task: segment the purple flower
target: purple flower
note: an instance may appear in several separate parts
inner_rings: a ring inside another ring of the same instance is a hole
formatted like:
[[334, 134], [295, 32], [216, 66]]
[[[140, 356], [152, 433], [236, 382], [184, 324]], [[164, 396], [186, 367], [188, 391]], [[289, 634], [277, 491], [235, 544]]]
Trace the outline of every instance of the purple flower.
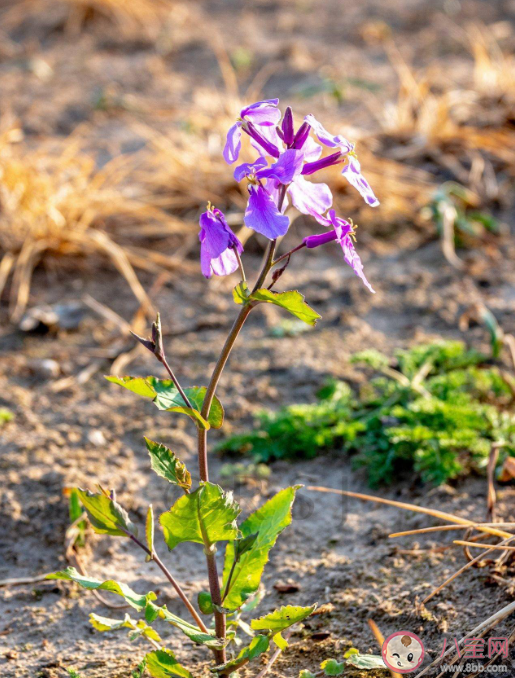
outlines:
[[228, 164], [232, 164], [238, 159], [241, 148], [241, 136], [243, 126], [247, 123], [254, 125], [265, 127], [273, 127], [277, 124], [281, 117], [281, 113], [277, 106], [280, 100], [276, 99], [271, 99], [255, 103], [242, 109], [240, 113], [240, 119], [229, 129], [223, 153], [224, 158]]
[[260, 157], [253, 163], [244, 163], [236, 167], [234, 171], [234, 177], [236, 181], [240, 182], [243, 178], [254, 175], [258, 170], [262, 169], [267, 166], [267, 162], [264, 157]]
[[361, 260], [355, 249], [352, 237], [353, 233], [353, 228], [350, 223], [336, 216], [335, 210], [330, 210], [326, 218], [318, 214], [318, 221], [324, 225], [329, 226], [333, 226], [333, 230], [327, 233], [305, 237], [303, 241], [307, 248], [314, 248], [336, 239], [342, 248], [345, 262], [352, 268], [355, 273], [372, 293], [376, 293], [375, 292], [365, 276]]
[[249, 199], [244, 218], [246, 226], [250, 228], [272, 240], [284, 235], [287, 232], [289, 224], [289, 218], [285, 216], [279, 211], [276, 203], [262, 185], [251, 185], [249, 187]]
[[326, 146], [333, 148], [339, 148], [344, 155], [354, 150], [354, 144], [353, 144], [343, 137], [339, 135], [334, 136], [327, 131], [320, 122], [319, 123], [311, 113], [305, 117], [305, 121], [309, 124], [320, 142]]
[[209, 210], [201, 215], [199, 222], [201, 229], [199, 235], [201, 246], [201, 269], [204, 276], [209, 279], [213, 274], [220, 276], [227, 275], [238, 269], [238, 259], [235, 251], [241, 254], [243, 250], [243, 246], [228, 225], [224, 215], [219, 209]]
[[342, 174], [349, 182], [362, 196], [367, 204], [373, 207], [378, 206], [379, 202], [373, 192], [368, 182], [363, 176], [361, 172], [361, 167], [357, 157], [349, 156], [348, 159], [348, 164], [342, 169]]
[[302, 151], [292, 149], [288, 149], [279, 156], [278, 160], [269, 167], [265, 169], [261, 169], [255, 174], [258, 179], [268, 178], [276, 180], [283, 184], [289, 184], [302, 170], [304, 159]]
[[323, 183], [314, 184], [299, 175], [294, 180], [287, 189], [293, 204], [301, 213], [317, 217], [322, 213], [326, 212], [332, 205], [332, 194], [328, 186]]

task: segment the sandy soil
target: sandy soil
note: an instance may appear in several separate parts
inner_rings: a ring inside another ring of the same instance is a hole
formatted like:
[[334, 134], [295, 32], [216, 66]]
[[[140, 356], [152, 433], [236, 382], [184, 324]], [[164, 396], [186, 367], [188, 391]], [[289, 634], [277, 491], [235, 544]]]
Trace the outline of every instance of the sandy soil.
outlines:
[[[194, 471], [195, 445], [192, 428], [107, 383], [101, 377], [111, 369], [110, 348], [132, 348], [115, 327], [87, 310], [77, 332], [24, 333], [8, 324], [2, 308], [0, 371], [0, 404], [14, 411], [15, 419], [1, 429], [0, 578], [35, 576], [65, 566], [64, 537], [68, 519], [64, 488], [77, 485], [113, 487], [135, 521], [142, 524], [149, 501], [157, 512], [167, 509], [175, 496], [150, 471], [142, 434], [168, 442]], [[275, 308], [260, 309], [249, 318], [218, 392], [227, 410], [227, 431], [244, 429], [257, 409], [294, 402], [310, 402], [328, 374], [358, 382], [362, 377], [347, 364], [348, 355], [365, 346], [388, 350], [436, 337], [460, 338], [487, 349], [486, 331], [476, 326], [465, 335], [457, 329], [460, 315], [473, 301], [485, 301], [506, 331], [515, 332], [515, 242], [509, 234], [488, 246], [461, 253], [467, 263], [466, 276], [448, 266], [431, 234], [388, 225], [382, 238], [370, 237], [363, 222], [358, 235], [368, 275], [378, 293], [372, 297], [344, 265], [336, 251], [298, 255], [280, 282], [284, 290], [295, 284], [323, 316], [317, 329], [293, 338], [273, 338], [270, 331], [281, 317]], [[296, 677], [301, 668], [316, 670], [321, 659], [339, 655], [353, 644], [364, 652], [378, 649], [366, 622], [371, 616], [386, 634], [406, 628], [423, 636], [429, 656], [438, 657], [445, 638], [459, 637], [513, 598], [512, 571], [469, 570], [424, 609], [416, 601], [466, 561], [458, 550], [409, 555], [416, 546], [411, 540], [389, 541], [388, 532], [431, 524], [421, 516], [301, 490], [294, 521], [273, 552], [264, 583], [270, 595], [260, 604], [260, 613], [284, 603], [332, 603], [330, 611], [312, 618], [292, 637], [291, 648], [275, 665], [270, 675]], [[437, 61], [470, 78], [464, 55], [453, 43], [451, 27], [479, 17], [487, 23], [514, 18], [514, 1], [433, 3], [422, 0], [352, 3], [344, 8], [340, 2], [259, 2], [252, 10], [235, 1], [200, 4], [231, 47], [246, 46], [256, 54], [253, 71], [274, 58], [282, 64], [263, 89], [266, 96], [296, 97], [300, 86], [310, 84], [320, 65], [381, 83], [380, 99], [386, 100], [396, 88], [391, 70], [381, 49], [365, 44], [359, 30], [368, 19], [386, 21], [415, 64]], [[178, 41], [167, 56], [158, 55], [150, 42], [125, 44], [110, 28], [97, 27], [74, 39], [30, 20], [12, 36], [24, 54], [44, 56], [58, 75], [48, 84], [20, 68], [16, 55], [0, 61], [0, 87], [34, 142], [48, 134], [67, 135], [82, 121], [93, 122], [100, 137], [106, 133], [129, 144], [130, 113], [119, 111], [116, 116], [92, 108], [94, 94], [106, 86], [168, 110], [181, 111], [193, 98], [193, 88], [222, 83], [219, 68], [188, 14], [174, 35]], [[110, 615], [91, 595], [59, 582], [0, 588], [0, 669], [3, 677], [62, 678], [71, 667], [87, 678], [128, 677], [147, 648], [141, 641], [134, 646], [122, 635], [97, 634], [88, 624], [88, 612]], [[235, 313], [230, 292], [234, 280], [210, 280], [185, 275], [170, 278], [153, 298], [163, 317], [169, 356], [183, 384], [204, 383]], [[130, 320], [137, 305], [120, 279], [101, 264], [67, 271], [38, 271], [33, 288], [30, 306], [80, 301], [86, 293]], [[310, 462], [273, 464], [269, 482], [234, 488], [246, 514], [278, 489], [295, 482], [366, 491], [364, 478], [351, 471], [349, 461], [337, 451]], [[142, 591], [152, 588], [174, 613], [181, 608], [155, 567], [123, 541], [90, 535], [81, 559], [90, 575], [116, 578]], [[450, 487], [399, 486], [381, 494], [481, 519], [485, 516], [485, 480], [477, 477]], [[201, 549], [190, 543], [170, 556], [160, 549], [192, 598], [207, 586]], [[205, 652], [174, 633], [169, 645], [196, 675], [209, 675]], [[338, 112], [373, 127], [373, 116], [352, 87]], [[99, 367], [84, 387], [74, 383], [57, 393], [54, 383], [94, 363]], [[123, 371], [139, 374], [162, 373], [142, 350]], [[505, 487], [500, 493], [500, 517], [515, 520], [514, 491]], [[308, 226], [300, 220], [284, 244], [285, 251]], [[422, 549], [452, 541], [445, 537], [416, 540]], [[46, 375], [42, 359], [55, 360], [59, 374]], [[275, 582], [293, 583], [298, 592], [278, 593]], [[212, 476], [217, 481], [223, 461], [212, 456]], [[260, 262], [257, 255], [249, 259], [255, 270]], [[141, 276], [148, 289], [154, 280]]]

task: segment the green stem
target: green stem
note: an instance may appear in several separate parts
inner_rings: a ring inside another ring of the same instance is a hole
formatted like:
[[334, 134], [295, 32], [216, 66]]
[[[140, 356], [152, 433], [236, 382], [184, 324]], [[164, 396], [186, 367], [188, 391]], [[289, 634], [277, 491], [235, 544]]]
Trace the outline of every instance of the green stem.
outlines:
[[[241, 310], [234, 322], [220, 355], [211, 377], [204, 399], [201, 414], [204, 419], [208, 419], [211, 406], [221, 375], [234, 345], [245, 322], [253, 307], [252, 304], [245, 304]], [[213, 603], [218, 606], [222, 605], [220, 586], [215, 555], [213, 551], [206, 551], [206, 555], [210, 592]], [[198, 458], [200, 478], [205, 482], [209, 482], [209, 474], [207, 454], [207, 431], [203, 429], [198, 429]], [[255, 285], [252, 291], [254, 292], [262, 286], [273, 264], [276, 245], [276, 239], [269, 243], [264, 263]], [[226, 632], [226, 620], [224, 614], [215, 609], [214, 613], [216, 636], [225, 640]], [[217, 661], [221, 664], [226, 663], [226, 652], [224, 647], [223, 649], [214, 651]], [[287, 187], [283, 185], [278, 202], [278, 209], [281, 210]]]
[[179, 584], [172, 575], [154, 550], [151, 550], [136, 537], [128, 532], [127, 534], [131, 540], [139, 546], [147, 555], [151, 557], [172, 585], [200, 629], [205, 633], [209, 633], [209, 632], [205, 625]]

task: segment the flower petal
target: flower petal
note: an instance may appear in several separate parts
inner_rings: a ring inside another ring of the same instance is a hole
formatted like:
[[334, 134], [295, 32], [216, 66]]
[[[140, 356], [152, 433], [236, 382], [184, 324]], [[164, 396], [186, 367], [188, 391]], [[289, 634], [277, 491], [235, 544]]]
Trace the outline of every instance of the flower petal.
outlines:
[[354, 145], [342, 136], [340, 135], [331, 135], [316, 118], [311, 113], [305, 117], [305, 121], [312, 127], [315, 134], [321, 143], [332, 148], [340, 148], [343, 153], [348, 153], [354, 149]]
[[236, 271], [239, 266], [237, 258], [234, 249], [231, 248], [224, 251], [219, 257], [211, 259], [211, 269], [214, 274], [220, 276], [228, 275]]
[[241, 148], [242, 123], [238, 121], [230, 128], [227, 134], [226, 143], [223, 152], [223, 157], [228, 164], [233, 164], [238, 159]]
[[224, 215], [219, 209], [209, 210], [202, 214], [199, 221], [201, 229], [199, 235], [201, 246], [201, 269], [204, 276], [208, 278], [214, 273], [218, 275], [226, 275], [238, 269], [238, 262], [235, 252], [235, 248], [240, 254], [243, 250], [243, 246], [228, 225]]
[[277, 161], [268, 168], [259, 171], [256, 176], [261, 179], [264, 178], [271, 178], [283, 184], [288, 184], [300, 173], [303, 163], [303, 152], [292, 149], [290, 149], [282, 153]]
[[245, 177], [253, 174], [257, 171], [267, 166], [267, 162], [264, 157], [260, 157], [253, 163], [244, 163], [236, 167], [234, 171], [234, 176], [235, 180], [239, 182]]
[[250, 186], [249, 187], [249, 199], [244, 218], [246, 226], [265, 236], [270, 239], [274, 239], [285, 234], [287, 232], [289, 224], [289, 218], [280, 213], [275, 203], [263, 186]]
[[279, 121], [281, 117], [281, 113], [277, 106], [280, 100], [276, 99], [271, 99], [254, 103], [247, 107], [241, 110], [241, 117], [251, 122], [256, 125], [265, 126], [275, 126]]
[[341, 246], [344, 254], [344, 261], [352, 268], [355, 273], [362, 281], [369, 290], [373, 293], [376, 293], [365, 276], [363, 270], [363, 265], [360, 258], [355, 249], [353, 241], [350, 235], [346, 235], [338, 241]]
[[367, 204], [373, 207], [378, 206], [379, 202], [374, 194], [372, 189], [367, 181], [361, 173], [361, 168], [358, 159], [354, 157], [349, 157], [349, 163], [342, 169], [342, 174], [349, 182], [362, 196]]
[[316, 184], [312, 183], [301, 176], [297, 176], [288, 188], [293, 204], [301, 213], [311, 215], [317, 218], [331, 207], [333, 198], [330, 190], [327, 185], [322, 183]]
[[319, 159], [322, 153], [322, 147], [318, 144], [309, 136], [304, 143], [302, 147], [302, 151], [304, 155], [304, 162], [313, 162]]
[[[275, 127], [259, 126], [259, 134], [267, 141], [282, 152], [284, 145], [277, 132]], [[253, 148], [262, 156], [271, 155], [262, 146], [258, 141], [251, 136], [250, 138], [250, 142]], [[277, 153], [276, 155], [273, 157], [277, 157]]]

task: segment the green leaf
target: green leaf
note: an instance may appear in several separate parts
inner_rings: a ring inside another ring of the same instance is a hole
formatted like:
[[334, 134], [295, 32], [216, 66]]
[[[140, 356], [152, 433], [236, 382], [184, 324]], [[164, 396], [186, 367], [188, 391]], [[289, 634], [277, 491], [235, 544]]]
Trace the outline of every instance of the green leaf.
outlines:
[[[291, 509], [298, 486], [294, 486], [281, 491], [246, 519], [240, 526], [243, 539], [227, 544], [223, 575], [223, 606], [232, 610], [237, 609], [252, 595], [258, 590], [263, 570], [268, 560], [270, 550], [274, 545], [278, 536], [291, 522]], [[252, 542], [244, 542], [248, 547], [244, 552], [240, 554], [235, 565], [236, 549], [242, 548], [241, 542], [250, 538]], [[227, 586], [232, 569], [233, 570], [228, 591]]]
[[281, 633], [279, 632], [273, 636], [273, 640], [280, 650], [284, 651], [288, 648], [288, 644], [287, 640], [283, 637]]
[[111, 580], [108, 580], [103, 582], [90, 577], [83, 576], [74, 567], [69, 567], [62, 571], [47, 575], [45, 578], [51, 580], [63, 580], [72, 581], [78, 584], [83, 588], [90, 590], [102, 590], [111, 592], [121, 596], [132, 607], [138, 611], [142, 611], [146, 606], [148, 601], [156, 600], [156, 596], [154, 592], [150, 592], [144, 595], [136, 594], [128, 585]]
[[262, 635], [256, 635], [248, 646], [242, 649], [236, 658], [222, 665], [217, 666], [211, 669], [211, 671], [220, 675], [228, 675], [235, 671], [267, 651], [269, 647], [269, 637]]
[[146, 534], [147, 546], [150, 552], [146, 559], [148, 563], [148, 561], [152, 560], [152, 555], [154, 551], [154, 517], [152, 504], [150, 504], [148, 508], [146, 520], [146, 527], [145, 532]]
[[347, 664], [351, 665], [359, 669], [367, 670], [376, 669], [385, 669], [386, 666], [381, 656], [375, 655], [359, 654], [355, 654], [350, 656], [347, 660]]
[[292, 606], [284, 606], [265, 616], [251, 621], [251, 628], [255, 630], [266, 630], [275, 634], [279, 633], [293, 625], [302, 621], [312, 614], [316, 607], [316, 604], [310, 607]]
[[133, 620], [127, 613], [123, 620], [107, 618], [91, 613], [89, 619], [90, 623], [97, 631], [104, 632], [117, 630], [123, 628], [129, 628], [132, 632], [128, 635], [131, 641], [136, 640], [139, 636], [144, 636], [158, 642], [162, 642], [162, 640], [157, 632], [153, 628], [149, 626], [142, 620]]
[[109, 376], [105, 376], [106, 380], [112, 383], [117, 384], [142, 397], [155, 398], [156, 394], [155, 390], [149, 382], [147, 378], [126, 376], [120, 377], [111, 375]]
[[171, 380], [161, 380], [151, 376], [145, 378], [125, 376], [124, 377], [106, 376], [107, 380], [123, 387], [143, 397], [152, 398], [155, 405], [161, 410], [182, 413], [193, 419], [197, 426], [202, 429], [208, 429], [212, 427], [216, 429], [221, 427], [223, 423], [224, 411], [220, 401], [215, 397], [211, 406], [209, 416], [207, 421], [200, 415], [207, 388], [195, 386], [183, 389], [192, 406], [191, 408], [187, 407], [180, 393]]
[[326, 660], [321, 663], [320, 668], [324, 671], [325, 675], [330, 676], [338, 676], [343, 674], [345, 668], [345, 664], [337, 661], [331, 658]]
[[219, 649], [225, 646], [229, 642], [217, 638], [214, 632], [210, 633], [204, 632], [196, 626], [178, 617], [167, 610], [166, 606], [157, 608], [159, 617], [179, 629], [189, 638], [196, 643], [204, 645], [210, 648]]
[[213, 614], [214, 609], [213, 606], [211, 594], [203, 591], [198, 593], [198, 605], [200, 610], [203, 614], [208, 615]]
[[236, 303], [242, 305], [248, 303], [249, 299], [249, 291], [248, 286], [246, 282], [240, 282], [233, 290], [233, 298]]
[[314, 674], [308, 670], [304, 670], [306, 669], [302, 670], [301, 670], [299, 674], [299, 678], [316, 678], [315, 674]]
[[179, 486], [183, 489], [189, 491], [192, 484], [191, 476], [186, 467], [177, 457], [173, 451], [163, 444], [155, 442], [145, 437], [145, 441], [149, 454], [152, 468], [156, 474], [174, 484]]
[[153, 678], [168, 678], [171, 676], [178, 676], [181, 678], [193, 678], [192, 674], [177, 661], [174, 654], [169, 650], [156, 650], [145, 655], [147, 670]]
[[302, 294], [297, 291], [288, 291], [281, 293], [274, 292], [266, 289], [260, 289], [250, 295], [249, 300], [273, 304], [283, 308], [307, 324], [314, 326], [321, 316], [306, 303]]
[[77, 489], [77, 491], [81, 502], [86, 510], [93, 528], [98, 534], [108, 534], [112, 536], [127, 536], [127, 533], [137, 536], [137, 528], [130, 520], [126, 511], [104, 491], [97, 493], [92, 493], [88, 490]]
[[224, 493], [220, 486], [210, 483], [202, 483], [200, 487], [194, 492], [179, 498], [168, 512], [162, 514], [160, 520], [164, 533], [164, 538], [170, 550], [182, 542], [189, 541], [203, 544], [208, 549], [217, 541], [231, 541], [239, 537], [236, 519], [240, 512], [238, 504], [234, 501], [231, 493]]

